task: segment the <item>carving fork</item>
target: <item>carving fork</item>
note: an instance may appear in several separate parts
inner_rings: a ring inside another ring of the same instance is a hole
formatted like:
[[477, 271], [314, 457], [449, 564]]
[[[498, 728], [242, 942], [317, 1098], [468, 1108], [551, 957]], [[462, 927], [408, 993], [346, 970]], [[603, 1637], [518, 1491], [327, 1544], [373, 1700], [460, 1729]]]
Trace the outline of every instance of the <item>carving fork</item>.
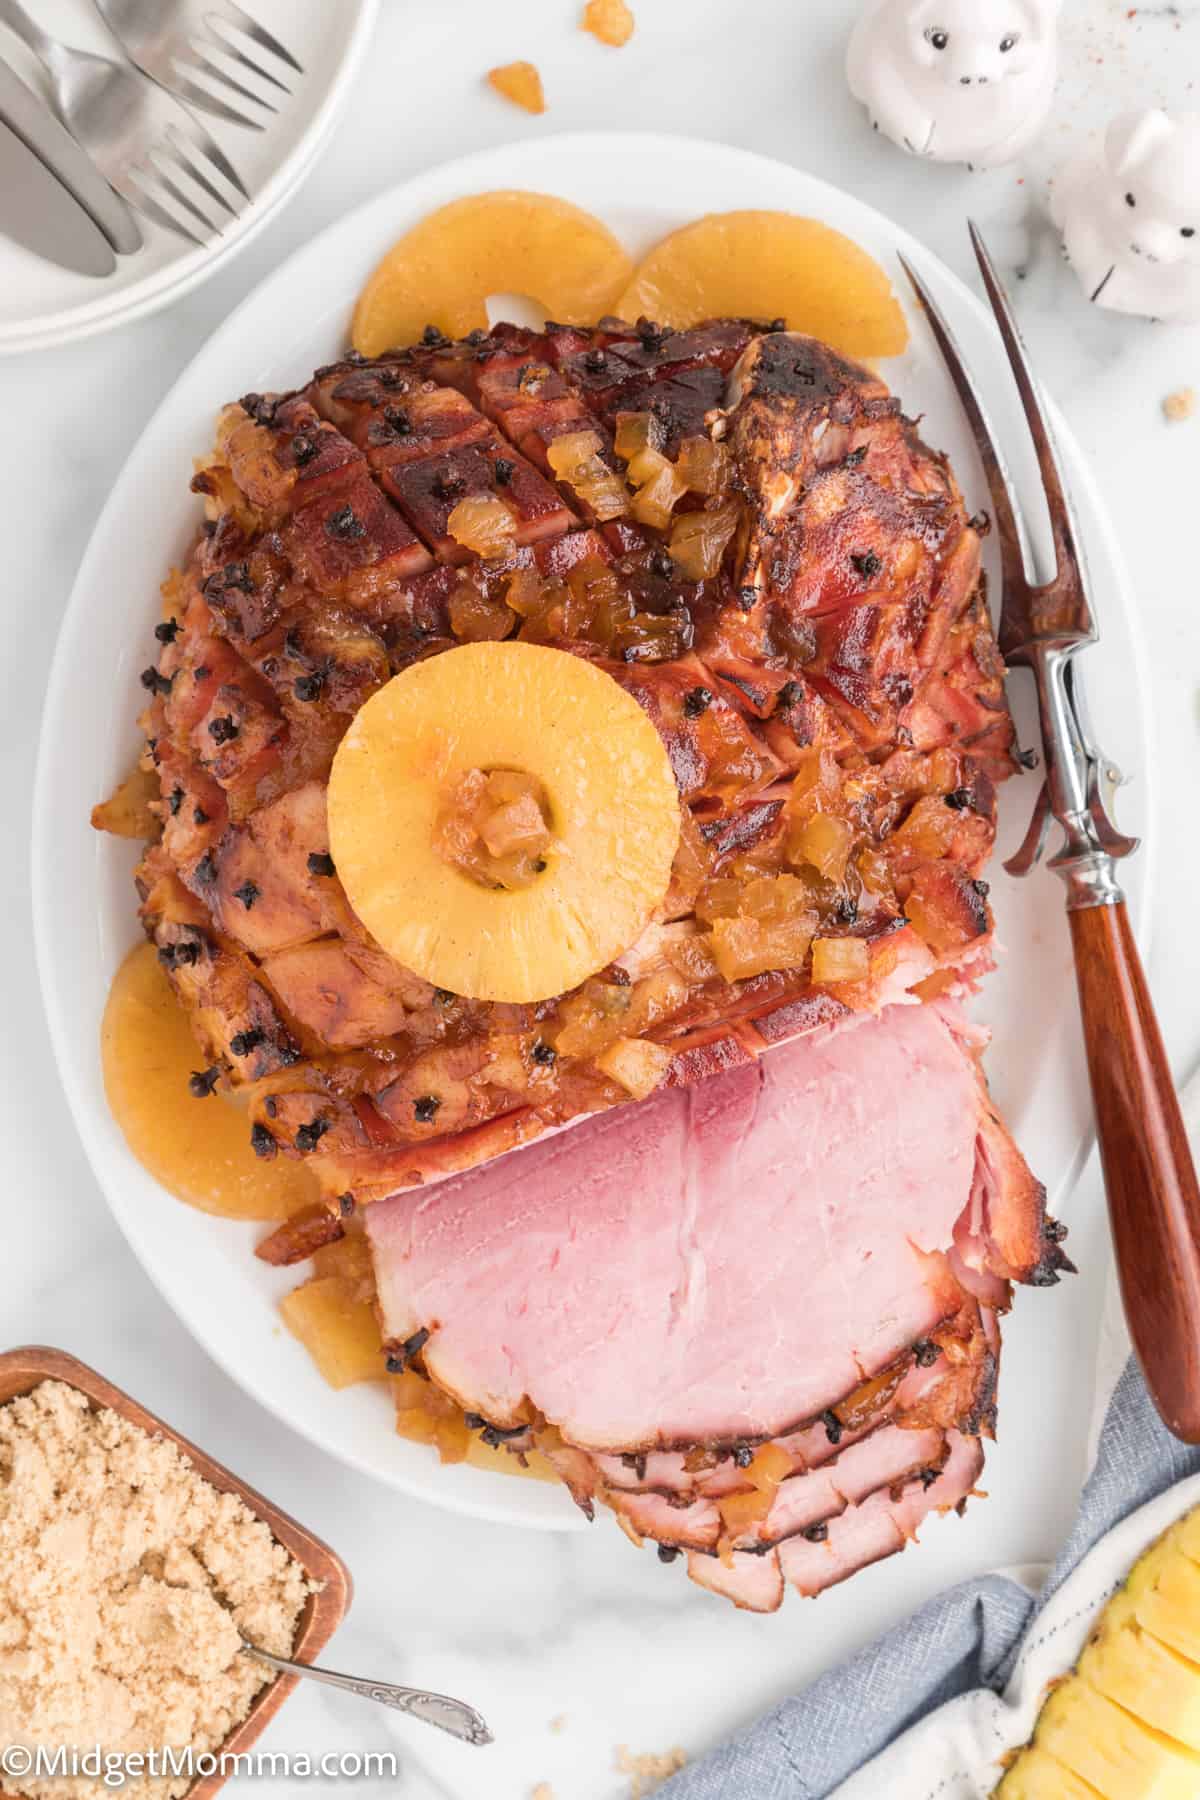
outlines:
[[1033, 440], [1049, 513], [1056, 568], [1052, 579], [1038, 586], [1029, 576], [1020, 517], [994, 433], [949, 327], [925, 286], [907, 262], [900, 258], [930, 324], [970, 422], [990, 489], [1000, 548], [1003, 585], [999, 645], [1009, 668], [1028, 668], [1035, 678], [1043, 749], [1043, 782], [1025, 840], [1005, 868], [1026, 876], [1042, 856], [1051, 820], [1062, 828], [1062, 842], [1047, 864], [1063, 877], [1091, 1087], [1123, 1303], [1132, 1339], [1156, 1407], [1170, 1432], [1187, 1443], [1200, 1443], [1200, 1192], [1166, 1055], [1117, 876], [1117, 863], [1138, 847], [1114, 825], [1108, 809], [1120, 775], [1097, 748], [1089, 730], [1077, 656], [1098, 638], [1068, 499], [1036, 383], [1010, 307], [979, 231], [972, 223], [971, 238]]

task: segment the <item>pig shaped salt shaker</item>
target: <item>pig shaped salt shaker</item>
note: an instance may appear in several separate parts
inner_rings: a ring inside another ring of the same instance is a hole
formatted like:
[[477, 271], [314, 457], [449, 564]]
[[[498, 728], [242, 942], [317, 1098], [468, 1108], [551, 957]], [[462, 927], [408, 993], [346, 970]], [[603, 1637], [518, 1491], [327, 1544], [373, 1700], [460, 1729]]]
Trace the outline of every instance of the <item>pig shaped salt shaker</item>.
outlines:
[[1051, 216], [1063, 234], [1064, 249], [1089, 299], [1112, 310], [1183, 323], [1200, 323], [1200, 113], [1169, 115], [1154, 108], [1117, 116], [1109, 125], [1100, 148], [1075, 158], [1056, 179], [1051, 198]]
[[873, 125], [904, 150], [933, 160], [989, 167], [1011, 161], [1035, 140], [1049, 114], [1057, 71], [1057, 0], [867, 0], [849, 40], [846, 75], [853, 95], [864, 104]]

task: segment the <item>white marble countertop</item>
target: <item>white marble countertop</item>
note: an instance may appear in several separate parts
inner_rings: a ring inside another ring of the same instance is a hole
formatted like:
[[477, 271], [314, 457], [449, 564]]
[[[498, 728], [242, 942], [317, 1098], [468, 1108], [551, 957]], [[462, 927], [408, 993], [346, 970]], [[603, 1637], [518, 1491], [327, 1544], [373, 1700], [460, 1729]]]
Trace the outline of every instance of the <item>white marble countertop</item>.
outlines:
[[[1192, 538], [1200, 473], [1200, 418], [1171, 426], [1160, 410], [1166, 393], [1200, 381], [1200, 334], [1090, 312], [1063, 266], [1045, 214], [1046, 175], [1088, 130], [1124, 105], [1192, 106], [1200, 62], [1200, 6], [1066, 0], [1062, 114], [1026, 165], [985, 175], [912, 163], [871, 134], [843, 89], [840, 57], [853, 6], [844, 0], [633, 0], [639, 29], [628, 50], [605, 52], [577, 30], [577, 0], [537, 0], [516, 8], [459, 0], [419, 8], [385, 0], [378, 35], [334, 139], [298, 196], [238, 260], [170, 310], [100, 339], [0, 365], [5, 422], [0, 750], [11, 883], [3, 892], [0, 1124], [9, 1193], [0, 1341], [59, 1344], [91, 1361], [315, 1528], [348, 1556], [359, 1596], [329, 1658], [338, 1666], [460, 1692], [483, 1707], [500, 1741], [482, 1754], [355, 1700], [311, 1688], [292, 1698], [264, 1744], [305, 1751], [399, 1749], [409, 1800], [523, 1800], [543, 1781], [559, 1800], [613, 1800], [629, 1791], [614, 1750], [702, 1749], [911, 1610], [936, 1587], [994, 1566], [1049, 1557], [1066, 1529], [1082, 1475], [1092, 1360], [1108, 1251], [1095, 1162], [1065, 1209], [1082, 1274], [1051, 1294], [1021, 1293], [1006, 1340], [1042, 1399], [1020, 1418], [1005, 1414], [986, 1474], [990, 1500], [930, 1532], [926, 1548], [876, 1567], [815, 1604], [791, 1600], [775, 1618], [740, 1616], [629, 1548], [613, 1526], [564, 1537], [493, 1527], [441, 1513], [347, 1471], [266, 1415], [213, 1365], [162, 1304], [111, 1220], [64, 1111], [42, 1022], [28, 921], [28, 804], [41, 697], [60, 615], [93, 520], [126, 453], [176, 373], [233, 305], [289, 251], [352, 206], [411, 173], [463, 151], [570, 128], [656, 127], [752, 148], [807, 167], [889, 212], [969, 279], [965, 213], [979, 217], [1009, 274], [1037, 362], [1092, 461], [1134, 574], [1148, 648], [1160, 805], [1152, 967], [1166, 1041], [1181, 1078], [1200, 1052], [1195, 894], [1200, 886], [1195, 797], [1200, 779], [1200, 559]], [[483, 71], [519, 55], [540, 63], [550, 107], [531, 120], [484, 89]], [[365, 1780], [358, 1792], [395, 1792], [393, 1781]]]

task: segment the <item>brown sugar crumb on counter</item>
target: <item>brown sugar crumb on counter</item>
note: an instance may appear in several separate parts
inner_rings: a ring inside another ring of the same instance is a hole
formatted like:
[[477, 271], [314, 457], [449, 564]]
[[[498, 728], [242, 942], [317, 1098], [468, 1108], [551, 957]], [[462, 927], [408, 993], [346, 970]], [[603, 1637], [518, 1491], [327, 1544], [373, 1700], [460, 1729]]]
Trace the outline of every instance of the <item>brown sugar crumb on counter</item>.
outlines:
[[1181, 388], [1165, 396], [1162, 403], [1163, 414], [1168, 421], [1174, 423], [1183, 422], [1193, 417], [1197, 408], [1197, 392], [1190, 386]]
[[616, 1749], [615, 1764], [618, 1772], [630, 1778], [629, 1800], [645, 1800], [662, 1783], [685, 1767], [687, 1760], [686, 1752], [677, 1747], [661, 1753], [633, 1753], [623, 1744]]
[[535, 65], [527, 61], [516, 61], [490, 70], [487, 76], [488, 83], [504, 97], [532, 114], [543, 114], [546, 109], [544, 92], [540, 74]]
[[[49, 1381], [0, 1408], [0, 1738], [51, 1746], [100, 1744], [109, 1754], [169, 1745], [214, 1752], [246, 1716], [257, 1693], [275, 1677], [240, 1651], [240, 1632], [276, 1655], [290, 1656], [301, 1611], [313, 1587], [301, 1567], [235, 1495], [221, 1492], [202, 1477], [172, 1442], [149, 1434], [112, 1410], [93, 1408], [84, 1394], [63, 1382]], [[5, 1789], [45, 1800], [94, 1800], [110, 1791], [101, 1781], [38, 1776], [29, 1787], [9, 1772]], [[143, 1791], [157, 1800], [173, 1800], [190, 1785], [184, 1773], [146, 1781]]]
[[587, 0], [581, 20], [581, 28], [590, 32], [602, 43], [612, 47], [620, 47], [627, 43], [635, 28], [634, 16], [625, 0]]

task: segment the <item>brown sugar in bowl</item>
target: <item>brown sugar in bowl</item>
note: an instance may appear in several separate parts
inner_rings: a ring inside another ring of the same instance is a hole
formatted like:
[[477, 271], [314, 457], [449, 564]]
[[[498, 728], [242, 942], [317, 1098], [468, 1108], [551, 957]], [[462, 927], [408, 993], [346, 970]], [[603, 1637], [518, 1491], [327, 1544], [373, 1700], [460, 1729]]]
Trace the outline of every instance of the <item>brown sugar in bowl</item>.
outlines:
[[[255, 1517], [261, 1520], [319, 1588], [307, 1598], [299, 1621], [291, 1653], [293, 1661], [313, 1662], [348, 1611], [352, 1595], [352, 1580], [344, 1563], [330, 1547], [163, 1421], [78, 1359], [58, 1349], [27, 1345], [0, 1355], [0, 1406], [31, 1392], [46, 1380], [60, 1381], [82, 1393], [96, 1408], [108, 1408], [151, 1435], [160, 1436], [173, 1443], [201, 1477], [219, 1491], [235, 1494]], [[278, 1675], [257, 1694], [245, 1718], [212, 1754], [229, 1757], [250, 1750], [296, 1685], [296, 1676]], [[228, 1778], [219, 1770], [194, 1781], [184, 1800], [211, 1800]], [[0, 1800], [19, 1800], [1, 1787]]]

